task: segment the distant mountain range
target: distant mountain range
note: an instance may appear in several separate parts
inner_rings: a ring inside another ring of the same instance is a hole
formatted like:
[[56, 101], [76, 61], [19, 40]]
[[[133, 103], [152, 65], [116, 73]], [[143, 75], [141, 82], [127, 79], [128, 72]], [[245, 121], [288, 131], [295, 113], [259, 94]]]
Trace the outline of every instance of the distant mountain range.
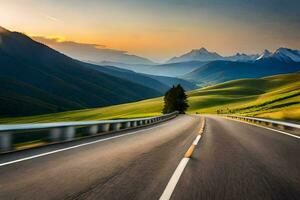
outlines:
[[276, 62], [274, 61], [287, 63], [296, 62], [300, 62], [300, 51], [298, 50], [294, 50], [287, 48], [279, 48], [273, 53], [267, 50], [266, 50], [255, 60], [260, 61], [266, 60], [265, 61], [271, 60], [274, 62]]
[[[223, 57], [216, 53], [207, 51], [206, 49], [202, 48], [203, 49], [191, 51], [191, 54], [185, 54], [183, 57], [178, 57], [172, 61], [178, 61], [182, 58], [185, 61], [179, 62], [162, 64], [158, 65], [131, 65], [111, 62], [107, 64], [136, 71], [136, 72], [157, 75], [172, 76], [187, 80], [196, 83], [200, 86], [208, 85], [241, 78], [256, 78], [278, 74], [296, 72], [300, 70], [300, 55], [299, 51], [286, 48], [280, 48], [273, 52], [266, 50], [260, 54], [254, 55], [249, 55], [237, 53], [237, 54], [233, 56]], [[193, 60], [187, 61], [189, 59]], [[206, 61], [211, 60], [213, 61]]]
[[197, 88], [196, 84], [192, 84], [194, 83], [179, 78], [155, 75], [146, 74], [142, 73], [138, 73], [131, 70], [119, 68], [114, 66], [102, 66], [86, 63], [85, 62], [85, 66], [90, 68], [107, 74], [113, 76], [127, 80], [153, 89], [157, 91], [163, 95], [166, 91], [174, 85], [181, 84], [185, 90], [192, 90]]
[[281, 54], [274, 53], [268, 54], [266, 53], [262, 56], [253, 61], [244, 62], [238, 61], [226, 61], [222, 60], [209, 62], [209, 63], [198, 68], [188, 73], [181, 76], [181, 78], [191, 81], [197, 82], [200, 85], [204, 86], [227, 81], [232, 80], [244, 78], [256, 78], [273, 75], [280, 74], [296, 72], [300, 71], [300, 62], [295, 62], [290, 58]]
[[225, 57], [220, 55], [215, 52], [210, 52], [204, 48], [198, 49], [193, 50], [189, 52], [178, 57], [175, 57], [169, 60], [168, 63], [191, 62], [189, 61], [200, 61], [205, 62], [221, 60], [228, 61], [241, 61], [243, 62], [267, 59], [275, 59], [281, 62], [300, 62], [300, 51], [298, 50], [294, 50], [287, 48], [282, 48], [282, 47], [273, 52], [273, 53], [268, 50], [264, 50], [261, 54], [257, 54], [249, 55], [242, 53], [238, 53], [232, 56], [229, 56]]
[[205, 48], [201, 48], [199, 49], [195, 49], [178, 57], [174, 57], [170, 59], [167, 63], [190, 62], [188, 61], [199, 61], [206, 62], [219, 60], [238, 61], [248, 61], [257, 59], [260, 56], [258, 55], [249, 55], [242, 53], [237, 53], [237, 54], [232, 56], [224, 57], [215, 52], [210, 52], [206, 49]]
[[120, 68], [131, 70], [140, 73], [150, 74], [152, 75], [177, 77], [190, 72], [208, 63], [209, 62], [196, 61], [192, 61], [175, 63], [157, 64], [153, 65], [137, 64], [129, 64], [113, 62], [109, 62], [105, 61], [105, 62], [98, 63], [92, 62], [91, 63], [100, 65], [105, 66], [114, 66]]

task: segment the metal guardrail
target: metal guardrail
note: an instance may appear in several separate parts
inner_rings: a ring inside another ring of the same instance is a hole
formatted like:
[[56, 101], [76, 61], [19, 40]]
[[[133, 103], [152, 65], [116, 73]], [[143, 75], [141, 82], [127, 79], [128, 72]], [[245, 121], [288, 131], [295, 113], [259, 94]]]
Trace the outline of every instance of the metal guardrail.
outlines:
[[18, 150], [18, 146], [32, 146], [31, 143], [38, 142], [44, 144], [48, 144], [57, 143], [65, 141], [69, 141], [80, 138], [96, 135], [102, 135], [121, 130], [124, 130], [148, 125], [153, 124], [167, 120], [171, 119], [177, 116], [179, 114], [177, 111], [172, 113], [154, 117], [142, 118], [123, 120], [106, 120], [94, 121], [72, 122], [43, 123], [31, 124], [22, 124], [0, 125], [0, 153]]
[[300, 124], [298, 124], [287, 122], [280, 121], [268, 119], [259, 118], [242, 116], [228, 115], [227, 116], [227, 117], [235, 119], [243, 120], [249, 122], [260, 124], [266, 126], [270, 126], [276, 129], [284, 130], [292, 133], [299, 136], [300, 134]]

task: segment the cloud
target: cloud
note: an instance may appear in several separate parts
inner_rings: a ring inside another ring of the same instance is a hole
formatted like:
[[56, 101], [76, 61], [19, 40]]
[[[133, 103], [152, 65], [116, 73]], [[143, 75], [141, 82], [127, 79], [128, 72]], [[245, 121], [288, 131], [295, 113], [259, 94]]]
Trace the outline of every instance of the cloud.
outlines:
[[97, 44], [81, 43], [73, 41], [68, 41], [61, 37], [55, 36], [46, 37], [40, 36], [32, 36], [33, 39], [37, 41], [46, 45], [74, 58], [87, 61], [92, 61], [96, 62], [107, 61], [119, 62], [133, 64], [148, 64], [152, 62], [145, 58], [133, 55], [129, 55], [127, 51], [112, 49], [106, 48], [106, 45]]
[[61, 20], [55, 17], [54, 17], [47, 15], [43, 14], [44, 17], [48, 20], [55, 22], [61, 22]]

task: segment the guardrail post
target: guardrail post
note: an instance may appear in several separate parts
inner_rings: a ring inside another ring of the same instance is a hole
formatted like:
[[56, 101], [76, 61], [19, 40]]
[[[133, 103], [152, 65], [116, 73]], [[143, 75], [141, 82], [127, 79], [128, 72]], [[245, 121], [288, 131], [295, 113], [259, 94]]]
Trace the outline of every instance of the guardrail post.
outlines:
[[52, 130], [51, 128], [49, 135], [49, 139], [54, 142], [55, 141], [59, 141], [61, 137], [62, 133], [62, 132], [61, 128], [53, 128]]
[[131, 123], [129, 122], [125, 122], [122, 124], [122, 128], [126, 129], [129, 128], [130, 128]]
[[4, 133], [0, 133], [0, 150], [1, 152], [8, 151], [12, 149], [12, 133], [8, 132], [2, 132]]
[[121, 127], [121, 123], [112, 123], [111, 125], [111, 129], [114, 131], [116, 131], [120, 129]]
[[133, 127], [136, 127], [137, 125], [137, 121], [131, 121], [131, 125], [129, 126]]
[[99, 131], [104, 132], [108, 132], [110, 128], [110, 124], [108, 123], [106, 124], [101, 124], [99, 127]]
[[137, 121], [138, 126], [144, 125], [143, 124], [143, 120], [138, 120], [140, 121]]
[[98, 125], [93, 125], [89, 127], [88, 128], [88, 134], [93, 135], [97, 134], [98, 132], [98, 128], [99, 130]]
[[74, 138], [75, 134], [75, 127], [69, 126], [71, 127], [67, 127], [63, 128], [63, 140], [70, 140]]

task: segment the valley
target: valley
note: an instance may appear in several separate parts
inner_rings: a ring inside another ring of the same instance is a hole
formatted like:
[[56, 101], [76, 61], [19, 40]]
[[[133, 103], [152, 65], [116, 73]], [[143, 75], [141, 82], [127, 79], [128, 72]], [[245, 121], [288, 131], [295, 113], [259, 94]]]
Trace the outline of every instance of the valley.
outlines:
[[174, 85], [180, 84], [188, 93], [190, 107], [188, 113], [237, 114], [291, 120], [299, 120], [299, 86], [300, 56], [299, 51], [286, 48], [279, 48], [273, 53], [267, 50], [260, 54], [250, 55], [239, 53], [232, 56], [222, 56], [214, 52], [210, 52], [204, 48], [193, 50], [180, 56], [174, 57], [164, 63], [142, 64], [120, 63], [112, 61], [107, 61], [99, 63], [82, 61], [74, 59], [32, 39], [26, 35], [1, 28], [0, 35], [1, 39], [0, 54], [0, 85], [0, 102], [0, 123], [40, 122], [129, 118], [151, 116], [160, 114], [162, 109], [163, 101], [162, 97], [166, 91]]
[[[188, 113], [193, 114], [197, 113], [216, 114], [235, 114], [276, 119], [295, 121], [300, 120], [300, 72], [288, 74], [279, 75], [256, 79], [244, 79], [227, 82], [202, 88], [188, 92], [188, 96], [189, 106]], [[79, 110], [52, 114], [28, 117], [6, 118], [1, 118], [0, 123], [23, 123], [44, 122], [67, 121], [97, 120], [104, 119], [119, 119], [144, 117], [160, 115], [163, 105], [163, 97], [136, 102], [100, 108]]]

